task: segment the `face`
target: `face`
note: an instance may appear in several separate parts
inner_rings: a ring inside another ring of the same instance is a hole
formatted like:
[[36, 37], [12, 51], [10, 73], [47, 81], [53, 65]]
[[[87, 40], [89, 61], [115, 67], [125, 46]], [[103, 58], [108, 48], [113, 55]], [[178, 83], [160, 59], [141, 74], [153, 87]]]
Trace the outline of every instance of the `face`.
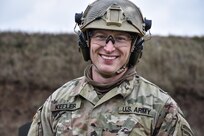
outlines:
[[102, 75], [106, 75], [107, 76], [115, 74], [115, 72], [116, 72], [126, 64], [128, 63], [131, 49], [131, 35], [125, 32], [114, 31], [100, 30], [96, 30], [91, 34], [90, 43], [90, 52], [91, 60], [93, 64], [95, 67], [95, 72], [97, 72]]

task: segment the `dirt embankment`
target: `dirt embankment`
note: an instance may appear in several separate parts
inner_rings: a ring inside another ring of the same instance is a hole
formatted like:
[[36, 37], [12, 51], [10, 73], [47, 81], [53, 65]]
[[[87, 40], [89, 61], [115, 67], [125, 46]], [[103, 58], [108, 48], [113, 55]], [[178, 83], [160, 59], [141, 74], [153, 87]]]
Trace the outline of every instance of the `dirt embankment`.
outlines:
[[[31, 120], [38, 107], [43, 104], [47, 97], [57, 88], [66, 82], [74, 78], [81, 76], [86, 65], [83, 60], [79, 52], [78, 54], [77, 40], [76, 36], [72, 34], [35, 34], [3, 32], [0, 35], [0, 97], [0, 136], [16, 136], [18, 132], [18, 128], [23, 124]], [[204, 65], [203, 61], [204, 55], [204, 37], [176, 37], [172, 36], [166, 37], [154, 36], [151, 40], [146, 42], [144, 47], [143, 56], [137, 67], [137, 72], [144, 77], [159, 86], [166, 91], [177, 101], [194, 131], [197, 136], [202, 136], [204, 128], [204, 110], [203, 106], [204, 102]]]

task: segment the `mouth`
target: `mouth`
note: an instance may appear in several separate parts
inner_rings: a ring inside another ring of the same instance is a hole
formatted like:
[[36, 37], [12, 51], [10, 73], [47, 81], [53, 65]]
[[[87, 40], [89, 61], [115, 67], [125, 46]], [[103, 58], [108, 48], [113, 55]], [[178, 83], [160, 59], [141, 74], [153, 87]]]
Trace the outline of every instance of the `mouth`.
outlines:
[[111, 55], [106, 55], [100, 54], [101, 57], [106, 60], [115, 60], [115, 59], [119, 57], [114, 55], [109, 56]]

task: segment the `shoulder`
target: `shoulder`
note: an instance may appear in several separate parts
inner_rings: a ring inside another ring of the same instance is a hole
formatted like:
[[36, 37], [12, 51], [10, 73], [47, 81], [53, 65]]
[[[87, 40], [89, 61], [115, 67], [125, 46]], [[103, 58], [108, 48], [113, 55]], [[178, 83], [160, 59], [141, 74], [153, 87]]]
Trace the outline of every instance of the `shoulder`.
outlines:
[[66, 83], [59, 88], [55, 91], [54, 92], [51, 96], [51, 100], [64, 99], [69, 99], [69, 97], [72, 97], [78, 95], [80, 92], [80, 86], [85, 82], [84, 78], [85, 79], [84, 77], [80, 77], [75, 79], [74, 79]]
[[84, 77], [80, 77], [72, 80], [66, 83], [59, 88], [50, 95], [43, 105], [44, 113], [50, 113], [52, 111], [59, 110], [63, 110], [65, 108], [73, 108], [73, 106], [69, 106], [77, 103], [80, 104], [80, 101], [76, 100], [76, 96], [79, 95], [81, 88], [82, 84], [85, 82]]
[[151, 95], [155, 97], [155, 98], [159, 98], [165, 100], [163, 101], [167, 101], [167, 98], [168, 100], [170, 96], [169, 95], [169, 94], [162, 89], [160, 87], [144, 78], [140, 76], [135, 77], [137, 78], [138, 82], [138, 86], [139, 92], [143, 93], [141, 94], [146, 94], [147, 96]]
[[166, 92], [164, 91], [158, 86], [142, 77], [137, 75], [135, 78], [135, 86], [131, 95], [133, 96], [131, 97], [135, 97], [136, 101], [142, 104], [143, 105], [155, 110], [158, 112], [161, 112], [163, 109], [166, 103], [167, 103], [172, 100], [171, 96]]

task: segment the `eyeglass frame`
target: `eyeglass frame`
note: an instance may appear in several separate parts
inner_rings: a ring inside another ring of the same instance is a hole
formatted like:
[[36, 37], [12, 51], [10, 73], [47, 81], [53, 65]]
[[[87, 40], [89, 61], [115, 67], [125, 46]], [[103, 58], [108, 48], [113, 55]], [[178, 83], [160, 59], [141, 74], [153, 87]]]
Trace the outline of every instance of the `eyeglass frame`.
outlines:
[[[127, 33], [129, 32], [124, 32], [124, 34], [115, 34], [117, 35], [105, 34], [106, 33], [99, 31], [101, 30], [92, 30], [91, 32], [90, 30], [88, 34], [90, 39], [95, 40], [97, 41], [93, 42], [94, 43], [101, 46], [106, 46], [110, 40], [114, 46], [117, 47], [126, 47], [128, 46], [128, 42], [130, 41], [133, 42], [136, 38], [137, 36], [135, 34]], [[98, 38], [96, 34], [98, 33]]]

